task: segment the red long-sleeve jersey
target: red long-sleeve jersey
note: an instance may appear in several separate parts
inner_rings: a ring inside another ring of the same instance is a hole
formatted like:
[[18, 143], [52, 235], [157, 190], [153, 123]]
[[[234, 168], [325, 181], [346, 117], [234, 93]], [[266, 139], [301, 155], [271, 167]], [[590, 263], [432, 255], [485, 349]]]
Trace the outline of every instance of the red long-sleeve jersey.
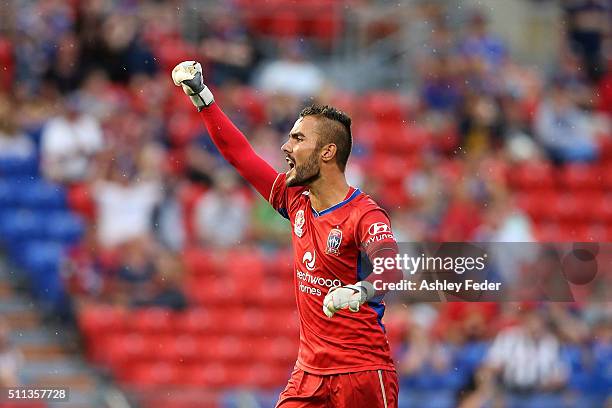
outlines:
[[229, 163], [284, 217], [292, 223], [292, 238], [295, 261], [293, 275], [300, 326], [300, 345], [296, 365], [303, 370], [315, 374], [333, 374], [371, 370], [395, 370], [382, 321], [385, 306], [380, 296], [370, 300], [356, 313], [345, 309], [338, 312], [331, 318], [327, 318], [323, 312], [323, 300], [330, 288], [373, 279], [364, 276], [361, 267], [360, 250], [365, 250], [370, 259], [397, 251], [388, 216], [371, 198], [358, 189], [351, 187], [348, 194], [343, 201], [325, 210], [318, 212], [311, 207], [308, 187], [287, 187], [284, 173], [279, 173], [255, 153], [245, 137], [222, 112], [215, 103], [200, 112], [214, 143]]

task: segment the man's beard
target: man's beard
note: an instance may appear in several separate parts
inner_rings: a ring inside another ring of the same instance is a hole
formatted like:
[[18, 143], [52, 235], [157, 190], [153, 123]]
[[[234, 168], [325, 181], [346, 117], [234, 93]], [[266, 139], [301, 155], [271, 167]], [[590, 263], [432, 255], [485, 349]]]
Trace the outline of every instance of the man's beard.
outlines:
[[286, 180], [287, 187], [306, 186], [317, 180], [320, 176], [320, 168], [318, 162], [318, 156], [317, 152], [313, 152], [308, 158], [305, 163], [299, 166], [296, 165], [294, 168], [295, 174], [292, 178]]

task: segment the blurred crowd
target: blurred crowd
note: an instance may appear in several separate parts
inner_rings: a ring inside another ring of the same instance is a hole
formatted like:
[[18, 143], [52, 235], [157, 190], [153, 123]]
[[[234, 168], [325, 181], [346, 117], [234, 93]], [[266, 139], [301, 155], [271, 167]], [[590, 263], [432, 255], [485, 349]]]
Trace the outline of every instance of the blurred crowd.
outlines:
[[[79, 302], [101, 301], [137, 306], [162, 305], [181, 310], [189, 303], [181, 285], [185, 274], [181, 251], [196, 246], [220, 251], [237, 246], [256, 246], [272, 254], [290, 245], [289, 227], [221, 159], [188, 99], [172, 83], [168, 73], [178, 61], [200, 60], [216, 101], [253, 144], [257, 152], [282, 172], [280, 147], [302, 106], [314, 102], [335, 104], [353, 116], [355, 145], [348, 172], [350, 182], [361, 187], [389, 210], [398, 241], [531, 241], [539, 238], [533, 221], [519, 207], [505, 177], [515, 163], [541, 161], [560, 166], [573, 163], [597, 163], [612, 135], [612, 54], [609, 1], [575, 0], [561, 2], [563, 39], [550, 72], [517, 63], [504, 39], [497, 36], [484, 11], [472, 10], [457, 24], [449, 21], [443, 3], [417, 3], [414, 13], [427, 23], [424, 46], [411, 63], [419, 77], [410, 96], [380, 90], [357, 95], [336, 88], [317, 62], [329, 57], [318, 38], [260, 38], [230, 4], [199, 12], [197, 29], [184, 33], [180, 1], [55, 1], [14, 3], [0, 10], [0, 157], [38, 155], [45, 178], [68, 186], [70, 206], [87, 221], [82, 241], [72, 248], [63, 272], [66, 285]], [[462, 369], [476, 373], [463, 403], [491, 397], [490, 373], [499, 373], [507, 390], [555, 392], [580, 379], [570, 372], [585, 373], [603, 358], [611, 360], [611, 310], [555, 305], [545, 309], [507, 310], [498, 306], [436, 306], [417, 304], [389, 312], [389, 321], [402, 321], [397, 352], [407, 389], [415, 388], [415, 381], [430, 381], [422, 387], [464, 388], [450, 373], [456, 359], [471, 349], [473, 361], [463, 355]], [[572, 346], [569, 358], [562, 354], [563, 345]], [[477, 348], [492, 339], [492, 348]], [[525, 375], [524, 363], [534, 370]]]

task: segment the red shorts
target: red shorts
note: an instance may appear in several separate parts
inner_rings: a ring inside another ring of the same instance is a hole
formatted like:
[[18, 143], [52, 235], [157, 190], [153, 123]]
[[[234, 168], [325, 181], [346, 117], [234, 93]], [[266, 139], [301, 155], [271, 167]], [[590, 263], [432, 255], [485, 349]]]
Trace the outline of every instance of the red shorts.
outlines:
[[378, 370], [328, 375], [317, 375], [308, 373], [300, 369], [295, 368], [284, 391], [280, 395], [276, 408], [385, 408], [397, 408], [398, 390], [398, 379], [395, 371]]

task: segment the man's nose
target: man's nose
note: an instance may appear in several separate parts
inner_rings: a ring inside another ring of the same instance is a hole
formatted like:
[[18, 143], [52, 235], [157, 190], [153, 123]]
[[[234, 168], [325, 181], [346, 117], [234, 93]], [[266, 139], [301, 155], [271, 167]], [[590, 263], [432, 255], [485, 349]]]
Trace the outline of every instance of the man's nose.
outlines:
[[286, 153], [290, 153], [291, 151], [290, 145], [289, 141], [286, 141], [281, 147], [281, 151], [282, 151]]

